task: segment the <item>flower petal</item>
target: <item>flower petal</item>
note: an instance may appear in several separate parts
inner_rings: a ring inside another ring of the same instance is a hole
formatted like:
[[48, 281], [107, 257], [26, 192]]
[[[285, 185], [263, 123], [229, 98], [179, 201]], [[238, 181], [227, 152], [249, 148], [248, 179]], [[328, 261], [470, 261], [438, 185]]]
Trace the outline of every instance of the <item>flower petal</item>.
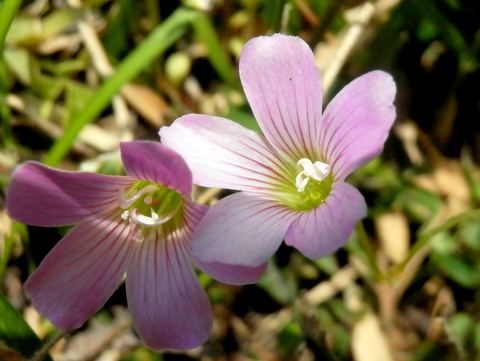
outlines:
[[134, 327], [147, 346], [154, 349], [172, 348], [177, 349], [191, 349], [201, 344], [207, 339], [212, 326], [212, 314], [208, 298], [198, 281], [189, 260], [189, 247], [186, 239], [181, 237], [182, 232], [175, 232], [165, 231], [163, 240], [161, 234], [157, 240], [140, 243], [135, 256], [128, 270], [126, 283], [128, 303], [132, 313]]
[[336, 180], [343, 181], [348, 174], [379, 155], [383, 149], [384, 143], [388, 136], [389, 131], [395, 119], [396, 113], [393, 103], [396, 91], [395, 83], [390, 75], [381, 71], [374, 71], [357, 78], [340, 91], [326, 108], [322, 122], [319, 138], [320, 145], [327, 162], [332, 166], [332, 172]]
[[269, 188], [275, 185], [283, 185], [285, 181], [283, 166], [263, 137], [227, 119], [212, 116], [192, 114], [179, 118], [169, 127], [162, 127], [159, 132], [163, 143], [177, 152], [185, 159], [193, 174], [193, 182], [202, 186], [224, 188], [236, 190], [255, 190]]
[[358, 190], [349, 184], [341, 182], [337, 182], [333, 184], [331, 192], [323, 203], [313, 210], [305, 212], [291, 224], [286, 234], [285, 239], [286, 244], [290, 245], [296, 248], [307, 257], [313, 259], [317, 259], [323, 257], [336, 251], [346, 243], [356, 223], [361, 219], [366, 216], [367, 208], [364, 198]]
[[317, 154], [315, 150], [317, 146], [317, 128], [321, 118], [322, 98], [321, 78], [311, 50], [303, 40], [297, 37], [276, 34], [272, 36], [263, 36], [252, 39], [244, 46], [240, 59], [239, 68], [241, 81], [248, 100], [256, 119], [269, 142], [282, 154], [288, 156], [295, 162], [302, 158], [315, 159]]
[[158, 142], [146, 141], [122, 142], [120, 146], [123, 163], [127, 174], [138, 179], [160, 184], [173, 190], [186, 197], [190, 197], [192, 189], [192, 178], [191, 173], [186, 163], [180, 155]]
[[[250, 193], [242, 192], [225, 197], [211, 207], [195, 231], [193, 246], [193, 254], [203, 262], [245, 266], [254, 268], [261, 267], [275, 253], [283, 239], [286, 231], [293, 219], [298, 216], [298, 212], [292, 210], [274, 201], [263, 198]], [[231, 275], [222, 276], [221, 267], [217, 267], [219, 272], [205, 270], [218, 280], [226, 282], [231, 281]], [[232, 283], [241, 283], [241, 274], [238, 281]]]
[[38, 226], [62, 226], [75, 224], [86, 220], [98, 215], [116, 205], [118, 190], [135, 181], [129, 177], [118, 177], [79, 172], [66, 172], [47, 167], [35, 162], [28, 162], [18, 167], [13, 174], [6, 196], [6, 204], [10, 216], [20, 222]]
[[97, 219], [78, 225], [59, 242], [41, 263], [39, 267], [30, 277], [25, 284], [25, 290], [33, 305], [39, 312], [46, 317], [58, 328], [65, 330], [74, 329], [82, 326], [85, 321], [102, 307], [121, 282], [132, 254], [131, 249], [133, 243], [128, 237], [127, 222], [118, 223], [116, 217], [108, 220]]
[[235, 265], [219, 262], [204, 262], [194, 256], [192, 258], [194, 262], [203, 272], [224, 283], [236, 285], [242, 285], [255, 283], [260, 280], [268, 266], [267, 262], [257, 267], [246, 266], [242, 265]]

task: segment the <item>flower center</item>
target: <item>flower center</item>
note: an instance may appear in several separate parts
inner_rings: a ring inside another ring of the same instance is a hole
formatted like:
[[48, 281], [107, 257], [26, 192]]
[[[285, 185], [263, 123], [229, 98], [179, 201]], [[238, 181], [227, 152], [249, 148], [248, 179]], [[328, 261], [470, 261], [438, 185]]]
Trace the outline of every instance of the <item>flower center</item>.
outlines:
[[295, 185], [298, 192], [304, 192], [307, 185], [310, 179], [311, 178], [318, 181], [323, 181], [327, 177], [330, 172], [330, 165], [319, 161], [312, 163], [308, 158], [302, 158], [297, 162], [297, 166], [304, 169], [297, 175]]
[[118, 195], [118, 204], [123, 211], [121, 215], [122, 219], [129, 222], [132, 228], [132, 234], [137, 241], [142, 241], [151, 237], [161, 231], [162, 225], [172, 220], [178, 219], [177, 215], [183, 204], [183, 199], [181, 195], [167, 187], [149, 182], [145, 181], [138, 181], [128, 188], [120, 189]]
[[302, 158], [297, 163], [297, 175], [295, 179], [295, 189], [292, 184], [289, 189], [279, 193], [279, 197], [283, 203], [299, 211], [307, 211], [317, 207], [326, 199], [332, 189], [333, 179], [330, 173], [330, 165], [319, 161], [313, 162], [306, 158]]

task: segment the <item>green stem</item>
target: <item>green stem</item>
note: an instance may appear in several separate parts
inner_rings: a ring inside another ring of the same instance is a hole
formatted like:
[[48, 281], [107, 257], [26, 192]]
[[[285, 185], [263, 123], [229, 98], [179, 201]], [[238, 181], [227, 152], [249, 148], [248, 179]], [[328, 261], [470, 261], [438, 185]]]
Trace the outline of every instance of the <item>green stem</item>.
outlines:
[[59, 331], [51, 337], [42, 347], [42, 348], [35, 353], [28, 361], [42, 361], [54, 345], [63, 338], [67, 338], [70, 335], [71, 331]]
[[57, 140], [45, 158], [44, 163], [51, 166], [58, 164], [65, 156], [70, 149], [76, 137], [83, 127], [93, 121], [108, 105], [111, 99], [121, 88], [126, 83], [134, 78], [150, 65], [152, 61], [167, 49], [185, 33], [187, 26], [197, 19], [201, 14], [196, 11], [179, 8], [169, 18], [162, 23], [135, 49], [120, 63], [114, 75], [107, 80], [102, 85], [93, 96], [91, 101], [83, 111], [69, 123], [62, 137]]
[[238, 87], [239, 83], [237, 74], [232, 65], [232, 63], [222, 45], [211, 22], [206, 15], [201, 15], [193, 24], [196, 35], [203, 43], [207, 50], [210, 62], [216, 71], [227, 84], [233, 87]]
[[9, 106], [7, 105], [8, 83], [8, 75], [7, 68], [5, 62], [3, 58], [3, 54], [4, 53], [0, 52], [0, 122], [3, 128], [3, 132], [2, 136], [4, 141], [4, 145], [6, 148], [10, 148], [15, 145], [12, 126], [10, 119], [11, 117], [11, 112]]
[[373, 248], [372, 247], [371, 242], [363, 226], [363, 222], [359, 221], [356, 226], [355, 229], [357, 233], [359, 244], [365, 259], [374, 275], [376, 280], [379, 280], [383, 278], [383, 273], [378, 266], [376, 256]]
[[12, 225], [12, 229], [9, 234], [6, 235], [4, 241], [4, 247], [3, 251], [0, 255], [0, 286], [2, 286], [4, 272], [7, 266], [10, 259], [10, 255], [14, 244], [14, 233], [13, 229], [14, 227]]
[[0, 52], [3, 53], [3, 49], [5, 44], [5, 39], [11, 24], [16, 15], [21, 4], [21, 0], [4, 0], [0, 8]]
[[12, 22], [16, 15], [21, 4], [21, 0], [4, 0], [0, 8], [0, 117], [3, 129], [4, 142], [6, 147], [12, 146], [14, 144], [13, 137], [13, 133], [10, 121], [10, 108], [6, 105], [7, 87], [7, 71], [3, 56], [3, 51], [7, 34]]

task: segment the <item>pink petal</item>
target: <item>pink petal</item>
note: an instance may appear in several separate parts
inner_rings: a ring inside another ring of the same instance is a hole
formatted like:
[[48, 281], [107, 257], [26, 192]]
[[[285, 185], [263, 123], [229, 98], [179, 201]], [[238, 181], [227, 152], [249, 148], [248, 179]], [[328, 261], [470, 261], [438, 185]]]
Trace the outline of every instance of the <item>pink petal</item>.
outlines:
[[193, 174], [193, 182], [202, 186], [224, 188], [238, 190], [254, 190], [270, 188], [274, 185], [283, 185], [285, 181], [284, 173], [289, 171], [282, 170], [283, 164], [277, 157], [263, 137], [227, 119], [210, 116], [193, 114], [179, 118], [169, 127], [162, 127], [159, 132], [163, 143], [177, 152], [185, 159]]
[[212, 326], [212, 314], [208, 298], [198, 281], [189, 259], [189, 246], [181, 231], [175, 232], [167, 230], [154, 241], [140, 243], [133, 261], [127, 272], [127, 298], [133, 318], [134, 327], [146, 345], [154, 349], [172, 348], [177, 349], [190, 349], [196, 347], [206, 341]]
[[190, 197], [192, 186], [192, 177], [187, 165], [181, 156], [158, 142], [146, 141], [122, 142], [120, 146], [123, 163], [127, 174], [137, 179], [144, 180], [163, 185], [176, 191], [186, 197]]
[[116, 205], [118, 192], [122, 188], [135, 181], [129, 177], [118, 177], [101, 175], [90, 173], [60, 171], [34, 162], [29, 162], [18, 167], [14, 173], [6, 195], [6, 204], [10, 216], [20, 222], [40, 226], [60, 226], [76, 224], [99, 215]]
[[[211, 207], [198, 227], [194, 237], [193, 248], [194, 255], [203, 262], [245, 266], [254, 268], [261, 267], [275, 253], [282, 241], [286, 231], [293, 219], [298, 216], [298, 212], [292, 210], [275, 201], [259, 197], [246, 192], [242, 192], [225, 197]], [[212, 276], [221, 281], [231, 281], [229, 274], [224, 279], [221, 273], [221, 266], [218, 272], [213, 272]], [[241, 274], [239, 279], [232, 283], [241, 283]]]
[[280, 153], [290, 157], [295, 162], [302, 158], [316, 159], [317, 137], [317, 128], [321, 119], [322, 99], [322, 93], [320, 73], [316, 66], [312, 52], [306, 43], [297, 37], [274, 34], [276, 35], [258, 37], [251, 40], [244, 47], [241, 55], [239, 67], [242, 84], [248, 100], [257, 121], [268, 140]]
[[337, 182], [333, 184], [333, 189], [325, 201], [318, 207], [310, 211], [304, 213], [291, 224], [286, 234], [285, 239], [286, 244], [290, 245], [296, 248], [306, 256], [312, 259], [317, 259], [323, 257], [336, 251], [346, 243], [355, 225], [358, 221], [366, 216], [367, 208], [364, 198], [358, 190], [349, 184], [341, 182]]
[[[192, 254], [191, 257], [193, 261], [202, 271], [217, 279], [221, 278], [223, 282], [233, 284], [247, 284], [257, 282], [261, 277], [267, 266], [266, 263], [258, 267], [252, 267], [237, 265], [231, 265], [218, 262], [212, 263], [203, 262]], [[185, 209], [184, 213], [185, 227], [184, 229], [186, 237], [194, 243], [195, 239], [192, 240], [195, 230], [198, 224], [207, 212], [208, 207], [188, 201], [185, 201]]]
[[341, 181], [354, 170], [365, 164], [380, 154], [383, 149], [384, 143], [388, 136], [389, 131], [395, 119], [396, 113], [393, 103], [396, 91], [395, 83], [390, 75], [381, 71], [373, 71], [356, 79], [341, 90], [326, 108], [319, 137], [319, 141], [327, 162], [331, 165], [334, 178]]
[[[191, 255], [193, 262], [202, 269], [202, 271], [217, 279], [221, 278], [223, 282], [233, 284], [248, 284], [257, 282], [261, 277], [268, 264], [264, 264], [258, 267], [252, 267], [236, 265], [231, 265], [218, 262], [212, 263], [203, 262], [198, 258]], [[188, 239], [192, 239], [196, 228], [199, 222], [204, 216], [208, 208], [208, 207], [198, 204], [192, 202], [186, 201], [185, 214], [184, 212], [185, 228], [185, 234]], [[194, 243], [195, 239], [191, 241]]]
[[268, 264], [267, 262], [257, 267], [246, 266], [242, 265], [234, 265], [218, 262], [211, 262], [213, 263], [204, 262], [194, 256], [193, 258], [194, 263], [204, 272], [217, 280], [228, 284], [239, 285], [252, 284], [257, 282], [262, 278], [263, 274], [267, 268]]
[[57, 327], [63, 330], [75, 329], [83, 325], [85, 321], [102, 307], [121, 282], [127, 266], [131, 259], [133, 242], [128, 238], [127, 222], [118, 222], [120, 215], [116, 215], [107, 220], [97, 219], [78, 225], [58, 243], [42, 262], [39, 267], [30, 277], [25, 284], [25, 290], [34, 307]]

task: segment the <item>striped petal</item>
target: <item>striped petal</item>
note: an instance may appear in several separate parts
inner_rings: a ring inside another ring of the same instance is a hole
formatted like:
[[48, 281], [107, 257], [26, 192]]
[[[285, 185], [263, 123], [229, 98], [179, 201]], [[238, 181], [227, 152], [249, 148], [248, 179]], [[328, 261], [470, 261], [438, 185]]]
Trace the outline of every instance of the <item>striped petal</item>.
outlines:
[[126, 283], [128, 304], [132, 313], [134, 327], [147, 346], [154, 349], [172, 348], [177, 349], [191, 349], [203, 343], [207, 339], [212, 326], [212, 314], [208, 298], [198, 281], [189, 259], [190, 247], [184, 231], [178, 230], [164, 229], [162, 234], [158, 234], [157, 240], [139, 243], [133, 260], [128, 270]]
[[289, 172], [278, 158], [263, 137], [227, 119], [210, 116], [193, 114], [179, 118], [169, 127], [162, 127], [159, 132], [163, 143], [178, 153], [185, 159], [193, 174], [193, 182], [202, 186], [224, 188], [236, 190], [252, 190], [257, 191], [271, 188], [276, 185], [281, 187], [285, 182], [285, 173]]
[[74, 329], [82, 326], [85, 321], [102, 307], [121, 282], [132, 255], [132, 243], [128, 238], [128, 231], [126, 222], [119, 223], [120, 216], [109, 219], [97, 219], [78, 225], [59, 242], [41, 263], [39, 267], [30, 277], [25, 284], [25, 292], [38, 312], [47, 318], [58, 328], [64, 330]]
[[[225, 197], [211, 207], [196, 230], [193, 246], [193, 254], [203, 262], [246, 266], [255, 268], [260, 267], [274, 254], [280, 245], [291, 222], [298, 216], [298, 212], [290, 209], [272, 200], [262, 198], [248, 192], [242, 192]], [[228, 278], [224, 279], [220, 271], [212, 275], [219, 280], [227, 282]]]
[[316, 147], [317, 128], [321, 119], [322, 97], [321, 78], [311, 50], [305, 42], [297, 37], [276, 34], [272, 36], [263, 36], [252, 39], [244, 47], [241, 55], [239, 67], [241, 81], [248, 100], [257, 121], [266, 137], [275, 149], [295, 162], [302, 158], [317, 159]]
[[268, 263], [266, 262], [256, 267], [234, 264], [236, 265], [220, 262], [204, 262], [194, 256], [192, 258], [195, 264], [204, 272], [217, 280], [228, 284], [239, 285], [252, 284], [257, 282], [262, 278], [263, 274], [268, 267]]
[[125, 142], [120, 144], [121, 154], [126, 173], [137, 179], [149, 181], [170, 188], [186, 197], [190, 197], [192, 189], [192, 177], [187, 165], [181, 156], [158, 142], [146, 141], [137, 141], [133, 142]]
[[358, 221], [366, 216], [367, 209], [365, 201], [363, 197], [357, 189], [346, 183], [338, 182], [333, 185], [332, 189], [326, 200], [318, 207], [310, 211], [302, 213], [290, 226], [286, 234], [285, 239], [286, 244], [290, 245], [296, 248], [307, 257], [313, 259], [317, 259], [335, 252], [346, 243], [355, 225]]
[[319, 135], [319, 143], [328, 163], [332, 166], [332, 172], [336, 180], [342, 181], [353, 171], [371, 160], [380, 154], [396, 116], [395, 108], [393, 102], [396, 91], [395, 83], [390, 75], [381, 71], [374, 71], [357, 78], [340, 91], [328, 105], [325, 111]]
[[89, 173], [60, 171], [35, 162], [28, 162], [18, 167], [12, 177], [6, 196], [6, 206], [11, 217], [21, 222], [38, 226], [62, 226], [76, 224], [100, 215], [115, 206], [119, 189], [136, 181], [129, 177], [122, 177], [108, 176]]

